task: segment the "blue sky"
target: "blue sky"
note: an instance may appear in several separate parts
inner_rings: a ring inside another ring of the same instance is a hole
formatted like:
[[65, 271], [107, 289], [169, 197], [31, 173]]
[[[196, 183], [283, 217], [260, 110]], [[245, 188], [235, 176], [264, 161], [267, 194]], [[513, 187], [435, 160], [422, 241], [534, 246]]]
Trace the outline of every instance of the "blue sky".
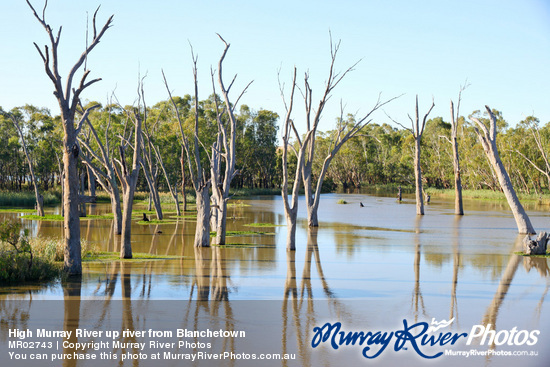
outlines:
[[[323, 115], [321, 130], [331, 129], [339, 112], [340, 99], [345, 103], [347, 112], [360, 114], [368, 111], [380, 92], [383, 99], [405, 94], [384, 108], [394, 119], [408, 125], [407, 113], [413, 114], [415, 94], [419, 95], [421, 113], [426, 111], [434, 97], [436, 106], [430, 117], [440, 116], [449, 121], [449, 99], [456, 99], [460, 85], [467, 79], [471, 86], [463, 93], [461, 113], [466, 115], [486, 104], [501, 111], [511, 125], [534, 113], [544, 123], [550, 121], [550, 0], [498, 1], [486, 0], [436, 1], [350, 1], [242, 1], [112, 0], [102, 2], [97, 25], [102, 25], [109, 15], [114, 14], [114, 23], [87, 61], [92, 77], [102, 77], [102, 81], [87, 89], [82, 98], [103, 102], [114, 88], [121, 104], [131, 104], [135, 101], [138, 73], [147, 74], [145, 89], [147, 103], [151, 105], [168, 97], [161, 80], [161, 68], [165, 71], [174, 94], [181, 95], [193, 92], [189, 41], [199, 57], [199, 91], [201, 100], [211, 94], [210, 65], [215, 68], [224, 46], [215, 33], [219, 33], [232, 45], [223, 68], [227, 80], [238, 74], [234, 92], [255, 80], [241, 101], [255, 109], [264, 108], [285, 114], [277, 83], [277, 70], [281, 67], [281, 76], [289, 84], [293, 65], [297, 67], [300, 82], [305, 71], [309, 71], [314, 92], [314, 100], [320, 97], [330, 61], [329, 29], [334, 39], [342, 41], [336, 69], [343, 70], [361, 59], [354, 71], [339, 85]], [[12, 0], [0, 6], [0, 36], [3, 52], [0, 61], [0, 106], [7, 109], [27, 103], [50, 108], [53, 114], [59, 113], [50, 80], [45, 75], [42, 62], [32, 43], [43, 45], [47, 43], [47, 35], [23, 0]], [[87, 11], [90, 19], [99, 1], [50, 0], [45, 18], [55, 30], [63, 24], [60, 46], [61, 74], [65, 75], [84, 48]], [[391, 122], [381, 111], [374, 116], [377, 123]], [[31, 0], [37, 9], [43, 9], [43, 0]], [[303, 108], [302, 100], [296, 100], [297, 108]], [[295, 120], [300, 119], [299, 109]]]

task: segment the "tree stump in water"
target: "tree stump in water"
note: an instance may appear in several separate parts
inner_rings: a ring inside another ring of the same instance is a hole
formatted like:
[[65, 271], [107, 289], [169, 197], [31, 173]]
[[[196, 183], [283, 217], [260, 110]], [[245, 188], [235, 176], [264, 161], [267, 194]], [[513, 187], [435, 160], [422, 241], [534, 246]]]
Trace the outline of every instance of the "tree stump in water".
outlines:
[[547, 243], [550, 237], [550, 235], [544, 231], [540, 232], [536, 239], [537, 240], [531, 240], [530, 236], [528, 235], [524, 238], [523, 243], [523, 249], [525, 254], [530, 255], [542, 255], [546, 254], [547, 247]]
[[401, 186], [399, 186], [398, 191], [397, 198], [400, 203], [402, 200], [402, 191]]
[[143, 213], [143, 216], [142, 221], [148, 222], [149, 220], [147, 216], [146, 217], [146, 213]]

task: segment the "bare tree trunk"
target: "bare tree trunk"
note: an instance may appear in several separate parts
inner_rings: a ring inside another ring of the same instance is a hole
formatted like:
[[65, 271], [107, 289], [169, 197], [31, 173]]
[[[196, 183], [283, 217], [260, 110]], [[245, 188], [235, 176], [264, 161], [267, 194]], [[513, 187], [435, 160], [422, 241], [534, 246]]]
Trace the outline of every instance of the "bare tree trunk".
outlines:
[[452, 147], [453, 157], [453, 165], [455, 185], [455, 215], [464, 215], [462, 195], [461, 174], [459, 155], [458, 148], [458, 141], [457, 137], [458, 127], [459, 113], [461, 98], [461, 93], [467, 86], [466, 84], [460, 88], [458, 99], [456, 113], [456, 117], [454, 111], [454, 105], [452, 99], [450, 102], [451, 124], [451, 137], [450, 142]]
[[[128, 189], [124, 191], [123, 195], [122, 226], [122, 241], [121, 245], [120, 258], [127, 259], [131, 259], [133, 256], [132, 252], [131, 239], [131, 231], [133, 203], [135, 190]], [[130, 185], [133, 183], [129, 182], [127, 183]]]
[[153, 167], [151, 167], [145, 164], [143, 159], [141, 159], [141, 163], [146, 181], [148, 185], [149, 189], [149, 208], [152, 200], [154, 205], [156, 214], [158, 220], [162, 220], [163, 216], [159, 193], [156, 184], [157, 173], [152, 170]]
[[422, 176], [420, 164], [421, 153], [420, 140], [421, 136], [417, 137], [415, 135], [415, 143], [414, 164], [415, 182], [416, 214], [419, 215], [424, 215], [424, 209], [422, 180]]
[[92, 171], [89, 166], [88, 168], [87, 166], [88, 185], [89, 196], [96, 196], [96, 181]]
[[74, 76], [84, 63], [88, 55], [98, 43], [112, 22], [113, 16], [109, 18], [101, 30], [97, 33], [95, 18], [99, 7], [94, 14], [93, 21], [93, 38], [71, 69], [66, 79], [64, 88], [58, 68], [59, 64], [58, 51], [61, 27], [55, 36], [50, 25], [45, 22], [46, 3], [40, 17], [30, 2], [26, 0], [35, 17], [48, 33], [51, 49], [46, 45], [43, 50], [35, 43], [34, 44], [44, 63], [46, 73], [54, 85], [54, 94], [59, 103], [64, 133], [63, 143], [64, 185], [63, 201], [64, 211], [64, 270], [70, 274], [82, 274], [81, 263], [80, 229], [79, 210], [79, 187], [77, 165], [77, 160], [80, 152], [77, 142], [77, 137], [81, 130], [83, 124], [90, 111], [100, 106], [97, 105], [92, 106], [85, 110], [77, 124], [75, 126], [75, 115], [80, 96], [84, 89], [102, 79], [86, 80], [90, 72], [88, 69], [84, 70], [79, 85], [75, 88], [72, 83]]
[[[80, 179], [80, 195], [84, 195], [85, 191], [85, 173], [84, 171], [79, 175]], [[80, 217], [86, 217], [87, 212], [86, 207], [86, 203], [85, 201], [81, 201], [80, 204]]]
[[128, 144], [128, 139], [121, 138], [122, 142], [119, 148], [120, 154], [120, 161], [114, 166], [117, 175], [121, 183], [123, 191], [123, 205], [122, 232], [123, 238], [121, 242], [121, 246], [120, 257], [126, 259], [132, 258], [131, 235], [131, 225], [133, 202], [140, 169], [142, 133], [142, 118], [140, 114], [139, 107], [134, 112], [134, 147], [131, 170], [128, 169], [125, 157], [125, 150]]
[[496, 122], [496, 118], [489, 107], [485, 106], [490, 118], [490, 124], [489, 128], [477, 118], [471, 118], [482, 131], [474, 127], [478, 137], [483, 147], [488, 159], [492, 166], [507, 200], [516, 221], [519, 234], [534, 234], [536, 233], [526, 213], [517, 196], [507, 172], [500, 158], [496, 143], [497, 131]]
[[180, 160], [181, 166], [182, 180], [181, 185], [181, 189], [183, 200], [183, 212], [187, 211], [187, 203], [185, 186], [186, 186], [185, 164], [185, 150], [183, 146], [182, 147], [181, 156]]
[[64, 234], [65, 238], [64, 255], [64, 269], [70, 274], [81, 274], [81, 260], [80, 229], [79, 187], [80, 185], [77, 167], [77, 158], [79, 154], [78, 146], [76, 143], [76, 134], [73, 127], [73, 122], [69, 121], [66, 125], [63, 146], [64, 180], [63, 204], [64, 208]]
[[209, 185], [206, 185], [198, 190], [196, 199], [197, 215], [197, 222], [195, 232], [194, 247], [209, 247], [210, 239], [210, 204]]

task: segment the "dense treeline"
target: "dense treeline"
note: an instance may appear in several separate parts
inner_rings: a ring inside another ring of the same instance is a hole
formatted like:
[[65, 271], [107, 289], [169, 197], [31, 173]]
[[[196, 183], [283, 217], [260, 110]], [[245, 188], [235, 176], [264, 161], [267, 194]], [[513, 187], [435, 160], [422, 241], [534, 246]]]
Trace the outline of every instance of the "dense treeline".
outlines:
[[[326, 177], [325, 187], [332, 188], [339, 186], [349, 189], [379, 185], [412, 185], [414, 180], [413, 161], [414, 141], [408, 132], [385, 123], [380, 124], [373, 122], [365, 127], [360, 135], [348, 142], [334, 158]], [[236, 188], [276, 188], [281, 186], [281, 151], [278, 147], [279, 117], [274, 111], [259, 110], [243, 105], [237, 113], [237, 168], [239, 173], [231, 185]], [[548, 161], [550, 146], [550, 122], [544, 125], [535, 117], [531, 116], [511, 127], [499, 111], [493, 111], [498, 119], [499, 152], [515, 188], [523, 193], [540, 194], [548, 191], [550, 184], [550, 165]], [[27, 146], [41, 190], [46, 191], [60, 186], [62, 129], [59, 116], [54, 116], [46, 109], [28, 105], [9, 111], [20, 119]], [[444, 118], [438, 117], [428, 120], [423, 136], [421, 164], [424, 182], [427, 187], [452, 188], [454, 182], [451, 145], [449, 141], [451, 126]], [[183, 177], [182, 153], [174, 113], [166, 100], [147, 108], [149, 126], [144, 127], [150, 137], [150, 143], [158, 147], [170, 181], [181, 185]], [[458, 138], [462, 182], [464, 189], [501, 189], [479, 143], [472, 124], [468, 118], [460, 117], [458, 123]], [[12, 121], [4, 115], [0, 115], [0, 189], [14, 191], [30, 190], [29, 170], [23, 152], [21, 140]], [[107, 104], [90, 113], [89, 119], [101, 139], [105, 139], [107, 134], [111, 142], [118, 142], [126, 130], [131, 128], [125, 110], [131, 110], [132, 106], [123, 107], [115, 104]], [[215, 100], [218, 96], [211, 95], [208, 100], [200, 101], [200, 140], [204, 146], [210, 147], [217, 134]], [[314, 162], [313, 173], [318, 172], [330, 144], [333, 130], [318, 134], [316, 141], [318, 158]], [[174, 97], [186, 124], [185, 128], [191, 132], [194, 117], [192, 96]], [[156, 184], [160, 190], [167, 190], [166, 178], [159, 172], [160, 167], [154, 166]], [[98, 151], [89, 129], [84, 129], [81, 139]], [[145, 179], [140, 174], [137, 190], [148, 191]], [[85, 165], [81, 165], [85, 188], [89, 185]], [[81, 154], [88, 154], [93, 163], [96, 159], [84, 148]], [[348, 116], [346, 123], [353, 126], [353, 116]], [[108, 149], [118, 149], [118, 143], [112, 143]], [[474, 115], [485, 118], [479, 111], [474, 111]]]

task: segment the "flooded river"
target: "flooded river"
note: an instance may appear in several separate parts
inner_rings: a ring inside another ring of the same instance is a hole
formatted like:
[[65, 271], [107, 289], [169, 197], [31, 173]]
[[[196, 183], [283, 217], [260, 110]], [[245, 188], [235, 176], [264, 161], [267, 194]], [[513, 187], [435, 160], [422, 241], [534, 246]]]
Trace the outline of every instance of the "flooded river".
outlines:
[[[82, 277], [44, 286], [32, 285], [0, 287], [0, 361], [25, 367], [31, 360], [15, 360], [9, 330], [30, 330], [35, 333], [26, 340], [49, 341], [61, 360], [51, 361], [52, 356], [45, 352], [48, 362], [31, 361], [36, 365], [180, 365], [187, 354], [189, 365], [258, 366], [332, 366], [368, 364], [380, 365], [511, 366], [550, 366], [550, 353], [546, 346], [550, 336], [550, 320], [547, 297], [550, 281], [549, 259], [517, 256], [522, 241], [506, 203], [466, 200], [464, 217], [454, 216], [453, 201], [434, 197], [422, 217], [416, 215], [412, 197], [399, 203], [392, 197], [351, 194], [327, 194], [322, 197], [319, 214], [320, 228], [308, 230], [305, 215], [305, 202], [301, 200], [295, 252], [286, 252], [286, 228], [281, 197], [257, 197], [243, 200], [229, 208], [228, 231], [258, 231], [227, 239], [236, 246], [195, 249], [193, 243], [195, 223], [192, 218], [176, 218], [165, 225], [132, 225], [132, 251], [160, 255], [175, 255], [179, 258], [126, 262], [84, 262]], [[120, 238], [113, 234], [111, 220], [82, 220], [82, 238], [105, 251], [118, 251]], [[323, 325], [341, 323], [341, 331], [370, 331], [373, 336], [349, 345], [331, 345], [329, 340], [315, 334]], [[420, 334], [423, 324], [453, 320], [432, 334], [460, 335], [457, 342], [408, 340], [399, 332], [416, 323], [421, 324], [408, 335]], [[19, 218], [33, 236], [62, 236], [62, 223], [29, 221], [13, 213], [0, 213], [0, 218]], [[536, 230], [550, 230], [549, 206], [526, 206]], [[222, 335], [178, 335], [178, 330], [198, 331], [217, 330], [237, 332]], [[36, 328], [74, 332], [70, 335], [38, 338]], [[97, 214], [108, 212], [110, 206], [98, 204], [88, 209]], [[103, 335], [86, 334], [83, 330], [103, 331]], [[495, 330], [492, 344], [490, 333], [483, 337], [484, 330]], [[219, 354], [221, 360], [211, 360], [210, 352]], [[95, 361], [76, 358], [95, 355]], [[257, 223], [267, 223], [273, 226], [253, 226]], [[153, 360], [157, 352], [163, 361]], [[479, 331], [480, 337], [468, 339]], [[337, 204], [342, 198], [349, 204]], [[81, 354], [78, 343], [85, 345]], [[134, 333], [152, 330], [149, 334]]]

